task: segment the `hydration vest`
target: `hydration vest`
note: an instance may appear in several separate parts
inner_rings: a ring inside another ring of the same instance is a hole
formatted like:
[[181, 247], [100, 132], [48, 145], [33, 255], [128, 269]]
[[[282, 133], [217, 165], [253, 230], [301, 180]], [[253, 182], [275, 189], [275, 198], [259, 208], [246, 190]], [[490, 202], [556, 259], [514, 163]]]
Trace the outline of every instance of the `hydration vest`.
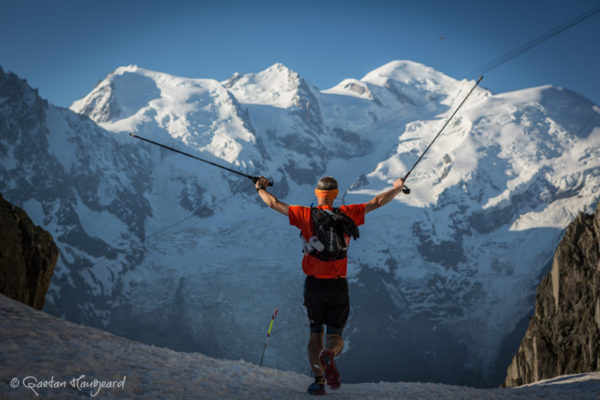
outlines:
[[304, 251], [312, 256], [324, 261], [329, 261], [338, 260], [346, 258], [349, 241], [349, 237], [359, 238], [359, 232], [358, 227], [352, 219], [344, 214], [337, 208], [330, 210], [311, 207], [311, 220], [313, 231], [313, 235], [308, 242], [305, 242]]

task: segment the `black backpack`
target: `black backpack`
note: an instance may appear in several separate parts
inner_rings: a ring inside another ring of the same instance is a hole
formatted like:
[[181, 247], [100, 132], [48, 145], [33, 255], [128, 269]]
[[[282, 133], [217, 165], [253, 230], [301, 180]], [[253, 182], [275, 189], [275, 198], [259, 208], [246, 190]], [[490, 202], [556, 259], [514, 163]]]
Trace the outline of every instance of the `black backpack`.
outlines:
[[355, 222], [349, 217], [344, 214], [336, 207], [332, 211], [311, 207], [311, 218], [313, 229], [313, 233], [323, 246], [321, 251], [314, 249], [309, 253], [323, 261], [330, 261], [342, 259], [346, 257], [348, 246], [345, 237], [352, 237], [356, 240], [359, 236], [359, 231]]

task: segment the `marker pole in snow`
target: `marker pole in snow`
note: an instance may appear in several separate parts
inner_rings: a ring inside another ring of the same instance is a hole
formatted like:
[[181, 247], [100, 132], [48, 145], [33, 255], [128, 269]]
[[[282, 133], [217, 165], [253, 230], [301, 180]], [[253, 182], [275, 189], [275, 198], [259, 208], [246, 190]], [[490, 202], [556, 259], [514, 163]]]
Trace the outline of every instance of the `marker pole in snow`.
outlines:
[[262, 364], [265, 352], [267, 345], [268, 340], [270, 336], [274, 321], [274, 320], [278, 313], [278, 308], [276, 307], [272, 316], [272, 317], [268, 330], [267, 335], [264, 346], [259, 365], [259, 367], [262, 367]]
[[[483, 78], [482, 74], [477, 81], [456, 109], [448, 119], [434, 138], [421, 155], [406, 174], [403, 179], [405, 182], [409, 176], [433, 144], [441, 134], [446, 127], [474, 90], [479, 84]], [[404, 186], [402, 190], [404, 194], [410, 194], [410, 190], [408, 187]]]
[[[233, 173], [250, 179], [254, 182], [258, 181], [258, 177], [245, 174], [241, 172], [221, 165], [210, 161], [176, 149], [154, 141], [134, 134], [135, 133], [130, 133], [131, 137], [150, 143], [163, 148], [186, 156], [206, 163]], [[269, 182], [269, 186], [273, 186], [273, 182]]]

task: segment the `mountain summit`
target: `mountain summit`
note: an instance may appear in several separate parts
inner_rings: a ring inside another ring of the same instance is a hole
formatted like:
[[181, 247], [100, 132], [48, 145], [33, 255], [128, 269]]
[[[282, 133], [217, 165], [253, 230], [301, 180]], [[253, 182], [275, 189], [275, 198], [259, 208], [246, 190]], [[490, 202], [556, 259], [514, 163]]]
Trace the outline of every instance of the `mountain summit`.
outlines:
[[133, 66], [118, 68], [97, 85], [91, 93], [72, 104], [71, 109], [80, 114], [86, 115], [106, 129], [125, 132], [138, 132], [145, 136], [171, 144], [182, 141], [186, 144], [233, 164], [245, 166], [254, 164], [250, 161], [262, 158], [257, 152], [254, 133], [243, 110], [235, 98], [218, 81], [206, 79], [186, 79]]
[[277, 63], [265, 70], [254, 74], [235, 74], [226, 81], [222, 82], [224, 87], [228, 88], [241, 103], [250, 104], [266, 105], [283, 108], [288, 108], [294, 106], [299, 107], [301, 99], [304, 95], [311, 96], [311, 90], [319, 91], [306, 82], [304, 78], [281, 63]]

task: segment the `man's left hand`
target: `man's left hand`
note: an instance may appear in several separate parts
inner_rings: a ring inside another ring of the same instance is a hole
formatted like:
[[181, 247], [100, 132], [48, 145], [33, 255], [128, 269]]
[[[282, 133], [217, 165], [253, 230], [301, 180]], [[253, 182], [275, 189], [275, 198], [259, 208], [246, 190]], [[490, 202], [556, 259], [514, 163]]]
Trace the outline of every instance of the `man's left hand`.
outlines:
[[393, 185], [395, 189], [401, 189], [404, 185], [404, 180], [402, 178], [398, 178], [394, 183]]

